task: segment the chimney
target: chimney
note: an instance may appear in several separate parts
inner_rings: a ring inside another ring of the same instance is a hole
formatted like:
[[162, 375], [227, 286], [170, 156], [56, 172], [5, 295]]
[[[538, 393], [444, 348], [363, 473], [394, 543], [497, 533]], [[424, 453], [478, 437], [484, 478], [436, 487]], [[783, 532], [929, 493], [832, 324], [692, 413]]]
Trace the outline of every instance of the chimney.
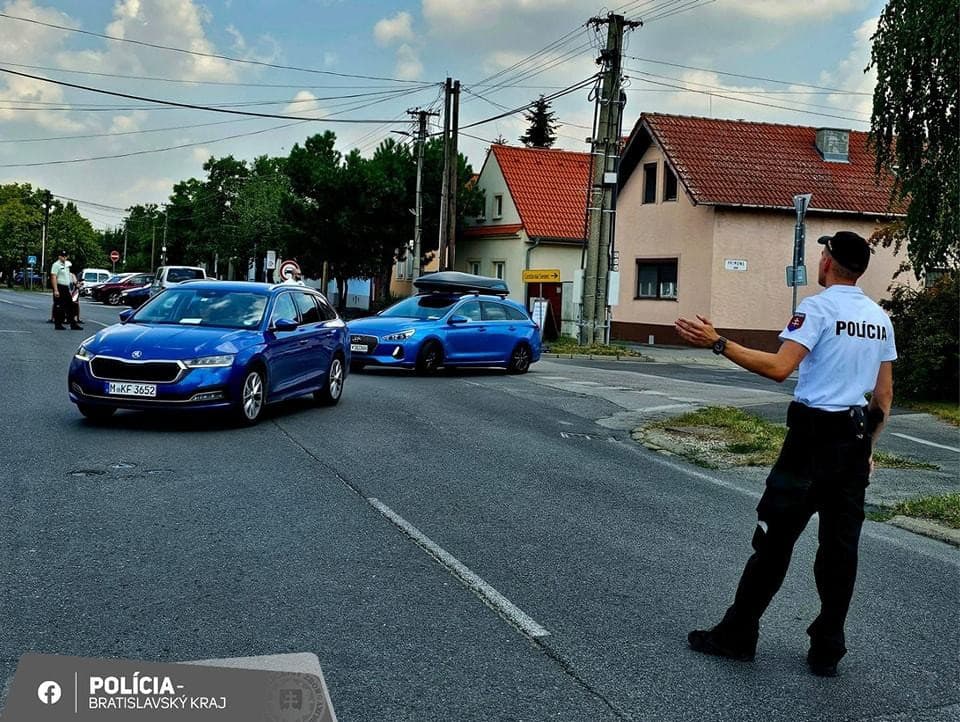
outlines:
[[816, 146], [824, 161], [828, 162], [849, 163], [849, 130], [830, 128], [819, 128], [816, 132]]

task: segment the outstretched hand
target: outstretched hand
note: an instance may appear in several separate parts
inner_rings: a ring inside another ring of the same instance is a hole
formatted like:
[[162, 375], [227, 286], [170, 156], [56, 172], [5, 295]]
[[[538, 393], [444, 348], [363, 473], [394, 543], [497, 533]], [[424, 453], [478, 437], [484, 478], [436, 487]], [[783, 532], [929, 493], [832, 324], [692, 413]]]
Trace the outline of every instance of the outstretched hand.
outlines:
[[698, 314], [694, 320], [680, 318], [675, 321], [675, 328], [678, 334], [688, 343], [695, 346], [704, 347], [710, 347], [721, 337], [714, 328], [712, 323], [706, 318]]

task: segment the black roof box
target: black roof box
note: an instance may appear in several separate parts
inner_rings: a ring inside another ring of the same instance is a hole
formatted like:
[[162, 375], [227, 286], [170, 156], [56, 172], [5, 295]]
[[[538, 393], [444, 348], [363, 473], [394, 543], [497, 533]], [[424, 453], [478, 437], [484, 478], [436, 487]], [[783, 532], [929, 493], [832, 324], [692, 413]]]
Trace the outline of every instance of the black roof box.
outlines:
[[452, 271], [443, 271], [422, 275], [412, 283], [420, 292], [484, 293], [498, 295], [504, 295], [509, 293], [508, 287], [505, 280]]

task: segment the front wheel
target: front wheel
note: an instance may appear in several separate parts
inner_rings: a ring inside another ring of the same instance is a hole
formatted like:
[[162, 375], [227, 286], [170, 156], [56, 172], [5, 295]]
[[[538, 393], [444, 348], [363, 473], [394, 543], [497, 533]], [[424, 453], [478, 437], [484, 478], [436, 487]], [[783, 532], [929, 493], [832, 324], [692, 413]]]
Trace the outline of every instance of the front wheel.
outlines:
[[522, 374], [528, 372], [530, 365], [532, 356], [530, 348], [526, 343], [520, 343], [515, 348], [512, 353], [507, 367], [507, 371], [512, 374]]
[[240, 397], [235, 416], [241, 423], [251, 426], [256, 424], [259, 420], [265, 404], [265, 386], [263, 373], [256, 368], [247, 372], [242, 383]]
[[343, 389], [345, 374], [345, 370], [343, 358], [338, 353], [332, 360], [326, 376], [326, 380], [324, 385], [314, 393], [315, 400], [320, 404], [333, 406], [339, 402]]
[[121, 301], [121, 296], [119, 291], [114, 291], [109, 294], [107, 301], [108, 305], [114, 306], [118, 306]]
[[435, 375], [439, 367], [443, 365], [443, 351], [441, 346], [436, 341], [429, 341], [423, 345], [418, 355], [416, 362], [416, 374], [423, 376]]
[[83, 416], [88, 419], [95, 422], [104, 421], [112, 416], [117, 409], [113, 407], [98, 406], [85, 404], [78, 404], [78, 409]]

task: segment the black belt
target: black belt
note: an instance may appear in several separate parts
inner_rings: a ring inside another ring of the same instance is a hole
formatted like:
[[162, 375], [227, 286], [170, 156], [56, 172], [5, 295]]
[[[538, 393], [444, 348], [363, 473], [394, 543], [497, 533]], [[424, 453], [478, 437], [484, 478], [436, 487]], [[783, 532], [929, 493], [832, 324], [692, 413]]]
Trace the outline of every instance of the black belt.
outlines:
[[787, 416], [787, 425], [790, 429], [803, 435], [841, 439], [846, 438], [856, 438], [861, 439], [872, 431], [868, 426], [867, 406], [852, 406], [845, 410], [833, 412], [810, 407], [795, 401], [789, 405]]

